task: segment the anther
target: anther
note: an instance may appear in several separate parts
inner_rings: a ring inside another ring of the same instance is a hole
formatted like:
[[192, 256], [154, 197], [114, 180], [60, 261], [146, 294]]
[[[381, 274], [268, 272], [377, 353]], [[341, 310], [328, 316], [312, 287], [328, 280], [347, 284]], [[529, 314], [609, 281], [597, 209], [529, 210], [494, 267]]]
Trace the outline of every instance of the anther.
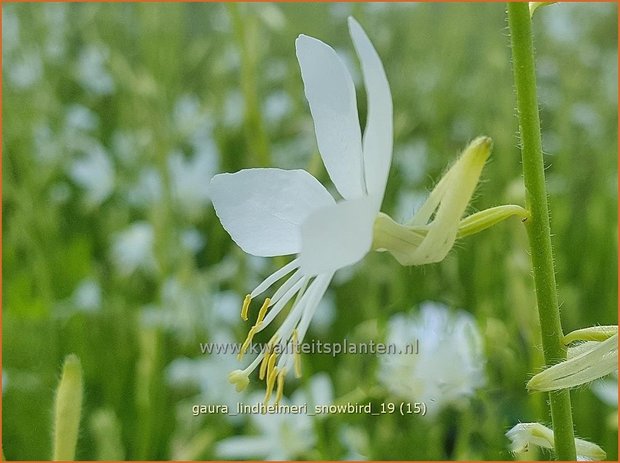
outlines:
[[275, 365], [277, 354], [276, 352], [272, 352], [268, 360], [267, 365], [267, 372], [266, 370], [267, 376], [267, 382], [275, 369]]
[[295, 375], [298, 379], [302, 376], [301, 367], [301, 357], [299, 353], [299, 347], [298, 349], [299, 344], [298, 339], [297, 329], [295, 329], [292, 336], [292, 340], [294, 367]]
[[266, 392], [264, 402], [265, 408], [268, 405], [271, 397], [276, 378], [277, 372], [277, 367], [275, 367], [270, 375], [268, 375], [266, 388]]
[[248, 313], [249, 307], [251, 300], [251, 295], [247, 294], [244, 299], [241, 312], [241, 318], [245, 321], [249, 320], [248, 319]]
[[278, 374], [277, 379], [277, 390], [276, 394], [275, 405], [278, 405], [281, 400], [283, 396], [283, 392], [284, 382], [286, 370], [284, 369]]
[[260, 324], [256, 324], [258, 325], [255, 325], [250, 329], [247, 337], [243, 344], [242, 343], [241, 349], [237, 357], [237, 360], [241, 360], [246, 352], [251, 343], [254, 336], [259, 329], [260, 328]]
[[259, 312], [256, 324], [258, 324], [262, 322], [266, 314], [266, 313], [271, 301], [270, 298], [266, 298], [264, 302], [259, 311]]

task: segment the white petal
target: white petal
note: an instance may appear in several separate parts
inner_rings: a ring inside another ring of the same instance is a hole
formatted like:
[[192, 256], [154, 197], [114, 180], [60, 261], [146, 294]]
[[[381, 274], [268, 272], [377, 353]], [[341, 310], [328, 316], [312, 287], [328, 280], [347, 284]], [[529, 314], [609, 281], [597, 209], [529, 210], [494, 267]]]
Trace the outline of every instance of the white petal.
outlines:
[[363, 162], [365, 173], [365, 181], [369, 195], [377, 198], [379, 208], [383, 197], [391, 162], [393, 142], [393, 114], [392, 101], [390, 89], [382, 63], [374, 47], [357, 21], [349, 16], [349, 24], [350, 34], [361, 63], [368, 101], [367, 121], [363, 141]]
[[309, 103], [314, 123], [319, 151], [331, 179], [342, 196], [347, 199], [359, 198], [365, 193], [364, 178], [362, 162], [362, 148], [361, 133], [354, 86], [351, 76], [343, 63], [332, 48], [319, 40], [301, 34], [296, 41], [296, 50], [303, 80], [306, 97]]
[[231, 174], [227, 173], [214, 176], [210, 185], [210, 195], [217, 214], [223, 226], [239, 246], [247, 253], [265, 257], [293, 254], [301, 251], [301, 241], [300, 226], [311, 213], [319, 208], [334, 204], [334, 200], [324, 187], [310, 174], [302, 170], [286, 170], [272, 168], [268, 169], [247, 169]]
[[311, 214], [301, 227], [302, 243], [302, 249], [300, 257], [300, 265], [303, 272], [307, 275], [315, 275], [326, 272], [332, 272], [338, 269], [355, 263], [364, 257], [371, 247], [373, 227], [376, 212], [372, 198], [367, 197], [362, 199], [347, 201], [319, 209]]

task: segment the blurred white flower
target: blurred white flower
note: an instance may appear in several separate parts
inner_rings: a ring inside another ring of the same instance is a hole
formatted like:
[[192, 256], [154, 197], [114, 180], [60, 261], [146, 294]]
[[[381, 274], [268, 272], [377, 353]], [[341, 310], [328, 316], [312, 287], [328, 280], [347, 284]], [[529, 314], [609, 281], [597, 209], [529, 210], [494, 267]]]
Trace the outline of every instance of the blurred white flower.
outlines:
[[48, 60], [61, 60], [67, 49], [67, 44], [66, 35], [68, 21], [67, 14], [67, 5], [60, 3], [51, 3], [42, 5], [47, 31], [46, 39], [44, 47]]
[[[217, 174], [211, 182], [211, 195], [217, 214], [225, 228], [240, 247], [250, 254], [265, 257], [299, 254], [297, 258], [270, 276], [244, 299], [242, 318], [246, 320], [251, 299], [261, 294], [287, 275], [292, 274], [271, 299], [266, 299], [240, 353], [240, 359], [256, 334], [265, 329], [297, 294], [297, 299], [287, 317], [269, 343], [274, 352], [266, 349], [244, 370], [237, 370], [229, 376], [238, 389], [246, 386], [249, 374], [261, 364], [260, 377], [268, 383], [265, 401], [269, 400], [277, 378], [276, 402], [281, 398], [284, 378], [296, 360], [296, 344], [302, 341], [320, 301], [337, 269], [359, 262], [370, 250], [373, 238], [373, 225], [383, 199], [392, 153], [392, 101], [389, 87], [380, 58], [362, 28], [353, 18], [349, 18], [349, 31], [362, 65], [369, 104], [366, 129], [362, 140], [353, 79], [342, 61], [331, 47], [312, 37], [300, 35], [296, 41], [296, 50], [307, 97], [314, 122], [319, 150], [331, 178], [344, 200], [338, 203], [316, 179], [304, 170], [248, 169], [232, 174]], [[276, 346], [289, 347], [277, 360]]]
[[336, 305], [334, 296], [332, 292], [327, 291], [319, 303], [317, 310], [313, 319], [313, 329], [319, 333], [325, 333], [332, 324], [336, 316]]
[[285, 28], [287, 22], [286, 17], [283, 13], [279, 5], [271, 3], [266, 3], [258, 8], [251, 11], [259, 17], [266, 25], [272, 29], [280, 31]]
[[440, 304], [427, 302], [422, 305], [420, 312], [414, 315], [397, 314], [389, 320], [386, 341], [387, 345], [393, 344], [404, 351], [407, 345], [418, 342], [419, 352], [411, 354], [382, 355], [380, 359], [379, 379], [391, 393], [405, 400], [425, 403], [428, 415], [433, 416], [445, 406], [456, 403], [473, 395], [477, 389], [485, 385], [484, 359], [481, 338], [474, 319], [470, 314], [462, 310], [452, 311]]
[[[313, 423], [314, 417], [304, 414], [266, 413], [268, 414], [250, 414], [250, 420], [257, 430], [259, 435], [229, 437], [218, 442], [215, 449], [216, 457], [224, 459], [261, 459], [271, 461], [278, 460], [296, 460], [308, 457], [309, 452], [314, 449], [316, 442], [316, 436]], [[310, 411], [315, 404], [330, 405], [332, 398], [331, 382], [325, 374], [319, 374], [312, 377], [309, 381], [309, 386], [307, 392], [301, 389], [296, 391], [289, 400], [285, 398], [281, 400], [282, 405], [294, 404], [300, 406], [307, 404]], [[253, 394], [245, 404], [251, 405], [262, 401], [261, 395]]]
[[203, 150], [191, 156], [185, 156], [179, 152], [172, 153], [168, 158], [168, 162], [172, 186], [171, 184], [173, 196], [179, 207], [190, 219], [194, 219], [205, 213], [209, 200], [209, 183], [205, 180], [212, 177], [217, 168], [217, 153], [214, 148], [213, 150]]
[[[229, 128], [233, 128], [241, 126], [244, 114], [244, 98], [242, 93], [237, 90], [231, 90], [226, 95], [224, 102], [222, 121], [225, 126]], [[224, 56], [236, 56], [236, 53], [230, 53]]]
[[[227, 405], [233, 414], [236, 410], [237, 404], [240, 400], [244, 400], [245, 395], [237, 396], [229, 393], [229, 385], [227, 379], [227, 373], [236, 367], [236, 354], [231, 350], [225, 353], [215, 351], [210, 354], [206, 354], [201, 357], [192, 359], [184, 357], [175, 359], [166, 369], [166, 374], [169, 384], [175, 387], [190, 385], [199, 389], [200, 399], [208, 403]], [[235, 344], [232, 336], [225, 332], [219, 332], [208, 341], [222, 346]]]
[[339, 440], [346, 450], [346, 453], [342, 461], [363, 461], [368, 460], [368, 457], [370, 445], [368, 433], [365, 429], [348, 425], [339, 428]]
[[65, 115], [65, 129], [68, 133], [66, 135], [70, 136], [78, 132], [87, 132], [95, 130], [99, 124], [99, 116], [89, 108], [80, 104], [72, 104], [67, 107]]
[[79, 282], [71, 297], [73, 306], [80, 310], [87, 312], [95, 312], [101, 309], [101, 301], [102, 297], [101, 292], [101, 288], [98, 282], [91, 278], [86, 278]]
[[232, 325], [236, 323], [238, 319], [238, 308], [242, 303], [242, 299], [236, 292], [230, 291], [217, 292], [213, 297], [213, 302], [212, 306], [213, 314], [213, 326]]
[[200, 276], [193, 278], [181, 278], [174, 276], [164, 280], [161, 286], [160, 301], [159, 305], [151, 304], [142, 308], [142, 323], [156, 326], [163, 330], [175, 334], [182, 343], [194, 340], [203, 335], [210, 328], [209, 319], [209, 313], [205, 309], [209, 304], [209, 293], [204, 281]]
[[133, 223], [127, 228], [114, 236], [112, 245], [111, 254], [112, 259], [117, 270], [122, 275], [127, 276], [139, 269], [149, 271], [153, 270], [156, 266], [156, 262], [153, 249], [154, 241], [154, 230], [150, 223], [142, 221], [138, 221]]
[[603, 379], [595, 381], [591, 386], [591, 389], [598, 399], [614, 410], [608, 415], [607, 423], [609, 428], [618, 430], [618, 376], [617, 372], [612, 377], [612, 379]]
[[148, 167], [140, 170], [140, 171], [137, 181], [130, 188], [127, 194], [128, 196], [128, 201], [131, 205], [142, 208], [146, 208], [158, 202], [162, 196], [162, 184], [160, 175], [156, 168]]
[[173, 121], [176, 131], [183, 137], [190, 136], [199, 133], [210, 133], [213, 124], [206, 112], [201, 106], [200, 98], [193, 94], [183, 94], [176, 100], [173, 110]]
[[11, 66], [2, 66], [7, 77], [13, 86], [19, 89], [28, 89], [40, 81], [43, 75], [43, 63], [40, 55], [36, 51], [30, 50], [21, 52], [11, 59]]
[[423, 193], [402, 188], [398, 193], [394, 210], [393, 216], [400, 220], [405, 220], [413, 215], [415, 211], [419, 209], [423, 205], [427, 198], [427, 192]]
[[2, 53], [4, 65], [7, 67], [8, 60], [8, 56], [14, 49], [18, 47], [20, 39], [20, 23], [14, 7], [11, 5], [4, 5], [2, 11]]
[[[553, 450], [555, 448], [554, 431], [539, 423], [519, 423], [507, 432], [506, 435], [511, 442], [511, 451], [514, 453], [524, 455], [530, 450], [530, 446], [536, 446], [541, 448]], [[577, 456], [577, 460], [583, 461], [594, 460], [602, 460], [606, 458], [606, 452], [597, 445], [578, 438], [575, 438], [575, 444]]]
[[197, 229], [193, 228], [189, 228], [181, 231], [180, 238], [182, 246], [186, 248], [189, 252], [195, 253], [199, 252], [205, 245], [205, 239], [201, 233]]
[[267, 121], [274, 124], [278, 123], [290, 113], [293, 108], [291, 99], [287, 92], [277, 91], [269, 94], [264, 103], [264, 116]]
[[604, 403], [611, 407], [618, 408], [618, 374], [616, 371], [615, 375], [612, 375], [613, 379], [602, 379], [594, 382], [591, 386], [591, 388], [595, 395]]
[[111, 143], [111, 150], [121, 165], [127, 168], [144, 168], [144, 153], [150, 152], [153, 141], [153, 135], [152, 131], [146, 128], [129, 130], [118, 129], [113, 132]]
[[[425, 175], [428, 171], [428, 165], [429, 149], [428, 144], [425, 140], [416, 138], [395, 150], [394, 158], [394, 162], [406, 185], [409, 186], [416, 186], [425, 179]], [[407, 217], [410, 217], [414, 214], [411, 214]]]
[[106, 68], [109, 54], [109, 50], [103, 45], [97, 45], [89, 44], [82, 49], [79, 55], [76, 72], [79, 83], [87, 90], [97, 95], [107, 95], [113, 93], [115, 88], [113, 79]]
[[88, 150], [84, 156], [74, 161], [70, 168], [69, 174], [72, 179], [86, 191], [86, 203], [91, 206], [96, 206], [102, 203], [113, 191], [115, 180], [115, 172], [109, 155], [102, 146], [96, 143]]

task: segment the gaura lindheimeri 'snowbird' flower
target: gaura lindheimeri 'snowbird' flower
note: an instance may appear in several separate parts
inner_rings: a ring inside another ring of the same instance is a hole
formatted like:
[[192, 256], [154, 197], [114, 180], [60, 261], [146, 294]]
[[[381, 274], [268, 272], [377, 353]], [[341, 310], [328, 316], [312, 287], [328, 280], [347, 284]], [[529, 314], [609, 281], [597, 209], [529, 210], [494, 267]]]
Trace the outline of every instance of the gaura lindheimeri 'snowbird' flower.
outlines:
[[564, 344], [569, 345], [567, 360], [554, 365], [532, 377], [527, 385], [528, 390], [541, 391], [550, 391], [575, 387], [591, 382], [618, 370], [618, 326], [595, 326], [587, 328], [576, 330], [564, 336]]
[[[539, 423], [519, 423], [509, 430], [506, 435], [511, 442], [511, 452], [523, 455], [529, 451], [531, 446], [555, 450], [554, 431]], [[577, 456], [577, 460], [602, 460], [606, 458], [606, 452], [595, 444], [576, 437], [575, 444]]]
[[421, 305], [419, 312], [414, 315], [397, 314], [390, 318], [387, 325], [386, 344], [397, 346], [402, 350], [415, 339], [420, 345], [419, 352], [382, 355], [379, 364], [379, 379], [391, 394], [408, 401], [425, 403], [427, 417], [436, 417], [441, 409], [450, 404], [466, 403], [467, 399], [475, 394], [476, 390], [485, 385], [486, 381], [484, 367], [485, 362], [482, 339], [474, 318], [464, 310], [452, 311], [445, 306], [432, 302], [426, 302]]
[[295, 300], [285, 320], [262, 351], [246, 369], [233, 371], [228, 378], [241, 391], [248, 385], [250, 373], [259, 367], [259, 377], [266, 380], [266, 403], [276, 388], [276, 402], [281, 400], [285, 375], [293, 369], [300, 376], [298, 345], [303, 339], [319, 303], [336, 271], [359, 261], [372, 249], [391, 252], [402, 265], [418, 265], [441, 261], [450, 250], [456, 238], [478, 232], [512, 215], [527, 216], [519, 206], [501, 206], [478, 213], [461, 220], [491, 149], [491, 140], [485, 136], [474, 140], [438, 184], [410, 224], [404, 227], [380, 212], [392, 156], [393, 121], [391, 93], [381, 60], [361, 26], [353, 18], [349, 18], [349, 31], [361, 65], [368, 101], [366, 128], [362, 138], [352, 77], [333, 49], [321, 41], [302, 34], [296, 39], [296, 49], [305, 91], [313, 119], [318, 147], [328, 173], [343, 200], [336, 201], [320, 183], [306, 171], [270, 168], [250, 169], [216, 175], [209, 184], [212, 203], [223, 226], [244, 251], [255, 256], [270, 257], [297, 254], [296, 258], [268, 277], [244, 299], [241, 316], [248, 319], [251, 300], [267, 291], [277, 282], [288, 276], [272, 296], [265, 299], [239, 353], [240, 360], [250, 346], [254, 336], [268, 326], [290, 301]]

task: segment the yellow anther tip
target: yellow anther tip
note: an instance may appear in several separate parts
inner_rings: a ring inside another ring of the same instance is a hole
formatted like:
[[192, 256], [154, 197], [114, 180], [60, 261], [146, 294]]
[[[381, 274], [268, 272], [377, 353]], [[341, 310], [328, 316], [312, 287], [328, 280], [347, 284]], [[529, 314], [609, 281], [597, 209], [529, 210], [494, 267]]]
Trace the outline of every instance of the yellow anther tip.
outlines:
[[247, 294], [244, 299], [242, 307], [241, 316], [241, 318], [245, 321], [249, 320], [248, 319], [248, 313], [249, 307], [251, 300], [251, 295]]
[[245, 390], [249, 383], [249, 378], [247, 374], [242, 370], [235, 370], [228, 374], [228, 379], [231, 384], [235, 385], [236, 391], [239, 392]]
[[269, 307], [271, 302], [270, 298], [266, 298], [264, 302], [259, 311], [259, 312], [256, 324], [260, 324], [263, 320]]
[[286, 370], [283, 370], [278, 374], [277, 379], [277, 389], [275, 402], [276, 406], [281, 400], [283, 396], [284, 379], [285, 379]]
[[269, 403], [275, 383], [276, 377], [278, 371], [278, 367], [274, 367], [272, 373], [268, 374], [266, 388], [266, 392], [264, 402], [265, 407], [267, 407]]

